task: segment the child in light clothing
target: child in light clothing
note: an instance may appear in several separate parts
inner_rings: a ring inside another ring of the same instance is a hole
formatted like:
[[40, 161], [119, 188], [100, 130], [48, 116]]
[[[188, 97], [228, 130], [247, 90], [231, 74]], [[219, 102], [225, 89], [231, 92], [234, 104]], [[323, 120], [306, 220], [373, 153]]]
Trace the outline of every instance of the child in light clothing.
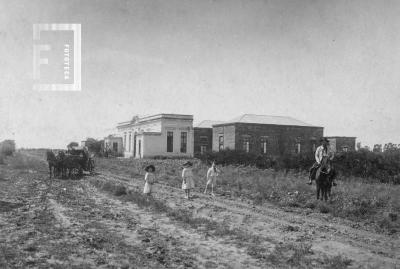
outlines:
[[189, 161], [182, 166], [184, 167], [182, 173], [182, 189], [185, 190], [185, 197], [186, 199], [190, 199], [190, 190], [194, 188], [194, 183], [192, 169], [192, 163]]
[[151, 195], [152, 189], [152, 187], [155, 182], [155, 177], [154, 173], [155, 171], [155, 167], [152, 165], [148, 165], [145, 169], [146, 172], [145, 177], [145, 184], [143, 192], [144, 194]]
[[216, 166], [215, 161], [214, 161], [209, 169], [208, 168], [207, 175], [207, 181], [206, 186], [204, 191], [205, 195], [207, 193], [207, 189], [210, 183], [211, 185], [211, 195], [214, 196], [215, 196], [213, 191], [214, 185], [215, 183], [216, 185], [216, 181], [218, 174], [219, 176], [220, 171]]

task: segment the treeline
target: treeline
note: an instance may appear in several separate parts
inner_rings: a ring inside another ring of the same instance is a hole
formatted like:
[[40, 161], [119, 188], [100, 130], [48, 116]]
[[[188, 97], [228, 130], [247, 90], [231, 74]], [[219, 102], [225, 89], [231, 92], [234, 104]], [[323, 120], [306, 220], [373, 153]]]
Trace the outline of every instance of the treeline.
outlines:
[[[391, 147], [390, 150], [386, 150], [381, 152], [375, 152], [365, 149], [361, 149], [357, 151], [339, 153], [335, 155], [334, 164], [340, 175], [347, 176], [352, 176], [364, 178], [375, 181], [386, 183], [400, 184], [400, 148]], [[209, 152], [205, 154], [194, 156], [205, 162], [210, 163], [214, 160], [221, 165], [235, 165], [254, 166], [261, 169], [290, 170], [307, 171], [315, 161], [313, 154], [303, 155], [287, 155], [279, 157], [260, 155], [233, 150], [226, 150], [219, 152]]]
[[[87, 138], [85, 141], [85, 146], [87, 146], [89, 151], [95, 155], [95, 156], [102, 157], [120, 157], [124, 154], [113, 151], [111, 148], [105, 148], [104, 145], [104, 140], [97, 140], [93, 138]], [[78, 144], [75, 142], [71, 142], [67, 147], [72, 146], [70, 145], [74, 143]]]

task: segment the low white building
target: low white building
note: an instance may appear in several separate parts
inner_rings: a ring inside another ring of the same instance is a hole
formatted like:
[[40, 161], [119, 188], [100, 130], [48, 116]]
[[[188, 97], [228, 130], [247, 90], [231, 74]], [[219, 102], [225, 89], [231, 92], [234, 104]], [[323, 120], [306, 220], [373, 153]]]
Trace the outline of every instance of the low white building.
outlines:
[[123, 151], [125, 157], [145, 158], [146, 157], [163, 156], [174, 157], [172, 156], [193, 157], [193, 115], [169, 114], [158, 114], [153, 116], [140, 117], [136, 116], [130, 121], [119, 123], [117, 127], [118, 133], [123, 139]]
[[103, 144], [104, 150], [105, 152], [110, 153], [116, 156], [119, 156], [119, 154], [123, 154], [123, 139], [117, 135], [110, 135], [104, 138], [104, 146]]

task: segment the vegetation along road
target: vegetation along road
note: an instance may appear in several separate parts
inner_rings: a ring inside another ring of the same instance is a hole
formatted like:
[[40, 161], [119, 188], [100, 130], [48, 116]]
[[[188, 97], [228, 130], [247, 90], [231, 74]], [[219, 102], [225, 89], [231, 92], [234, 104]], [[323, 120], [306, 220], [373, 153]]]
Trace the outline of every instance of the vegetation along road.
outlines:
[[[133, 160], [97, 160], [96, 174], [76, 180], [49, 179], [43, 152], [21, 151], [5, 160], [5, 164], [0, 165], [0, 268], [29, 267], [82, 268], [307, 268], [400, 268], [400, 243], [398, 230], [380, 230], [375, 228], [374, 224], [321, 212], [321, 205], [315, 203], [310, 207], [288, 206], [246, 194], [247, 183], [235, 181], [235, 190], [241, 189], [243, 195], [228, 191], [228, 184], [222, 179], [216, 197], [205, 195], [200, 192], [204, 179], [198, 180], [198, 188], [192, 200], [186, 200], [179, 186], [179, 165], [169, 165], [167, 160], [156, 162], [158, 180], [152, 198], [142, 195], [143, 182], [143, 163], [132, 164]], [[300, 187], [297, 193], [287, 193], [288, 197], [300, 195], [303, 191]], [[225, 176], [230, 173], [226, 169]]]

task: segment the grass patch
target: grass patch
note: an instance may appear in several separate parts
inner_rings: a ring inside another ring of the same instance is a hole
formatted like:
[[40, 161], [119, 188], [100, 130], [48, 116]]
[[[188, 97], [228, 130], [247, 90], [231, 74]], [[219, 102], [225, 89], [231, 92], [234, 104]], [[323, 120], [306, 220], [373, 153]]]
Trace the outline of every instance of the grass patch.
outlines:
[[[308, 268], [312, 267], [327, 268], [346, 268], [351, 264], [351, 260], [339, 255], [332, 257], [325, 256], [321, 258], [312, 257], [313, 253], [310, 243], [279, 243], [254, 235], [250, 234], [237, 228], [230, 228], [228, 223], [220, 222], [201, 217], [195, 217], [192, 211], [187, 209], [175, 209], [168, 206], [164, 203], [151, 196], [144, 195], [143, 193], [136, 191], [129, 192], [125, 195], [117, 195], [115, 191], [122, 187], [118, 183], [106, 182], [95, 179], [91, 179], [91, 183], [98, 188], [116, 196], [121, 196], [120, 199], [132, 202], [143, 208], [148, 208], [155, 212], [165, 214], [170, 218], [190, 227], [209, 236], [214, 236], [218, 238], [227, 237], [234, 240], [235, 244], [241, 247], [245, 247], [249, 255], [268, 264], [281, 265], [298, 268]], [[277, 246], [271, 251], [262, 245], [267, 240]], [[327, 206], [324, 202], [320, 202], [317, 207]], [[297, 230], [299, 227], [289, 227], [288, 230]]]
[[47, 170], [46, 163], [42, 160], [36, 157], [30, 156], [21, 152], [17, 152], [12, 156], [10, 156], [7, 160], [12, 169], [27, 170], [32, 170], [41, 171], [43, 172]]
[[110, 193], [116, 196], [121, 196], [121, 200], [133, 202], [142, 208], [149, 208], [153, 211], [159, 213], [164, 213], [168, 217], [192, 228], [203, 232], [210, 236], [221, 237], [229, 237], [236, 240], [237, 244], [241, 246], [245, 245], [248, 249], [248, 253], [256, 258], [266, 257], [267, 249], [261, 246], [261, 244], [265, 239], [247, 233], [235, 228], [231, 229], [227, 223], [221, 223], [202, 217], [194, 217], [192, 211], [185, 209], [175, 209], [168, 206], [167, 205], [151, 196], [144, 195], [143, 193], [135, 191], [130, 192], [125, 195], [117, 195], [117, 191], [121, 188], [121, 185], [109, 182], [105, 182], [98, 180], [92, 179], [91, 182], [96, 187], [102, 190]]
[[[384, 212], [389, 212], [400, 215], [400, 185], [373, 183], [352, 177], [340, 178], [337, 187], [333, 187], [330, 202], [323, 205], [316, 200], [315, 182], [312, 186], [307, 185], [307, 173], [288, 171], [277, 171], [270, 169], [261, 170], [254, 167], [238, 166], [228, 166], [220, 167], [222, 173], [217, 180], [216, 193], [232, 196], [243, 197], [252, 200], [254, 204], [260, 205], [266, 201], [282, 207], [289, 207], [308, 208], [314, 211], [359, 222], [371, 223], [378, 232], [394, 233], [400, 231], [400, 219], [382, 221]], [[181, 167], [185, 160], [178, 160], [168, 159], [164, 160], [134, 159], [96, 159], [98, 167], [119, 175], [141, 177], [145, 174], [144, 167], [152, 163], [156, 168], [156, 176], [158, 181], [173, 187], [181, 187]], [[193, 167], [193, 172], [197, 191], [202, 191], [206, 183], [207, 166], [195, 159]]]
[[318, 208], [319, 212], [324, 214], [331, 213], [333, 211], [332, 207], [331, 207], [325, 202], [319, 202], [318, 204]]
[[352, 260], [349, 259], [340, 255], [336, 255], [338, 256], [331, 257], [325, 256], [323, 260], [323, 262], [324, 268], [335, 269], [344, 269], [351, 265], [352, 264]]
[[277, 246], [272, 253], [268, 255], [268, 259], [272, 261], [274, 264], [283, 263], [293, 266], [297, 268], [308, 268], [312, 267], [311, 263], [311, 259], [309, 256], [313, 254], [311, 250], [311, 244], [299, 243], [298, 244], [292, 243], [282, 244]]

